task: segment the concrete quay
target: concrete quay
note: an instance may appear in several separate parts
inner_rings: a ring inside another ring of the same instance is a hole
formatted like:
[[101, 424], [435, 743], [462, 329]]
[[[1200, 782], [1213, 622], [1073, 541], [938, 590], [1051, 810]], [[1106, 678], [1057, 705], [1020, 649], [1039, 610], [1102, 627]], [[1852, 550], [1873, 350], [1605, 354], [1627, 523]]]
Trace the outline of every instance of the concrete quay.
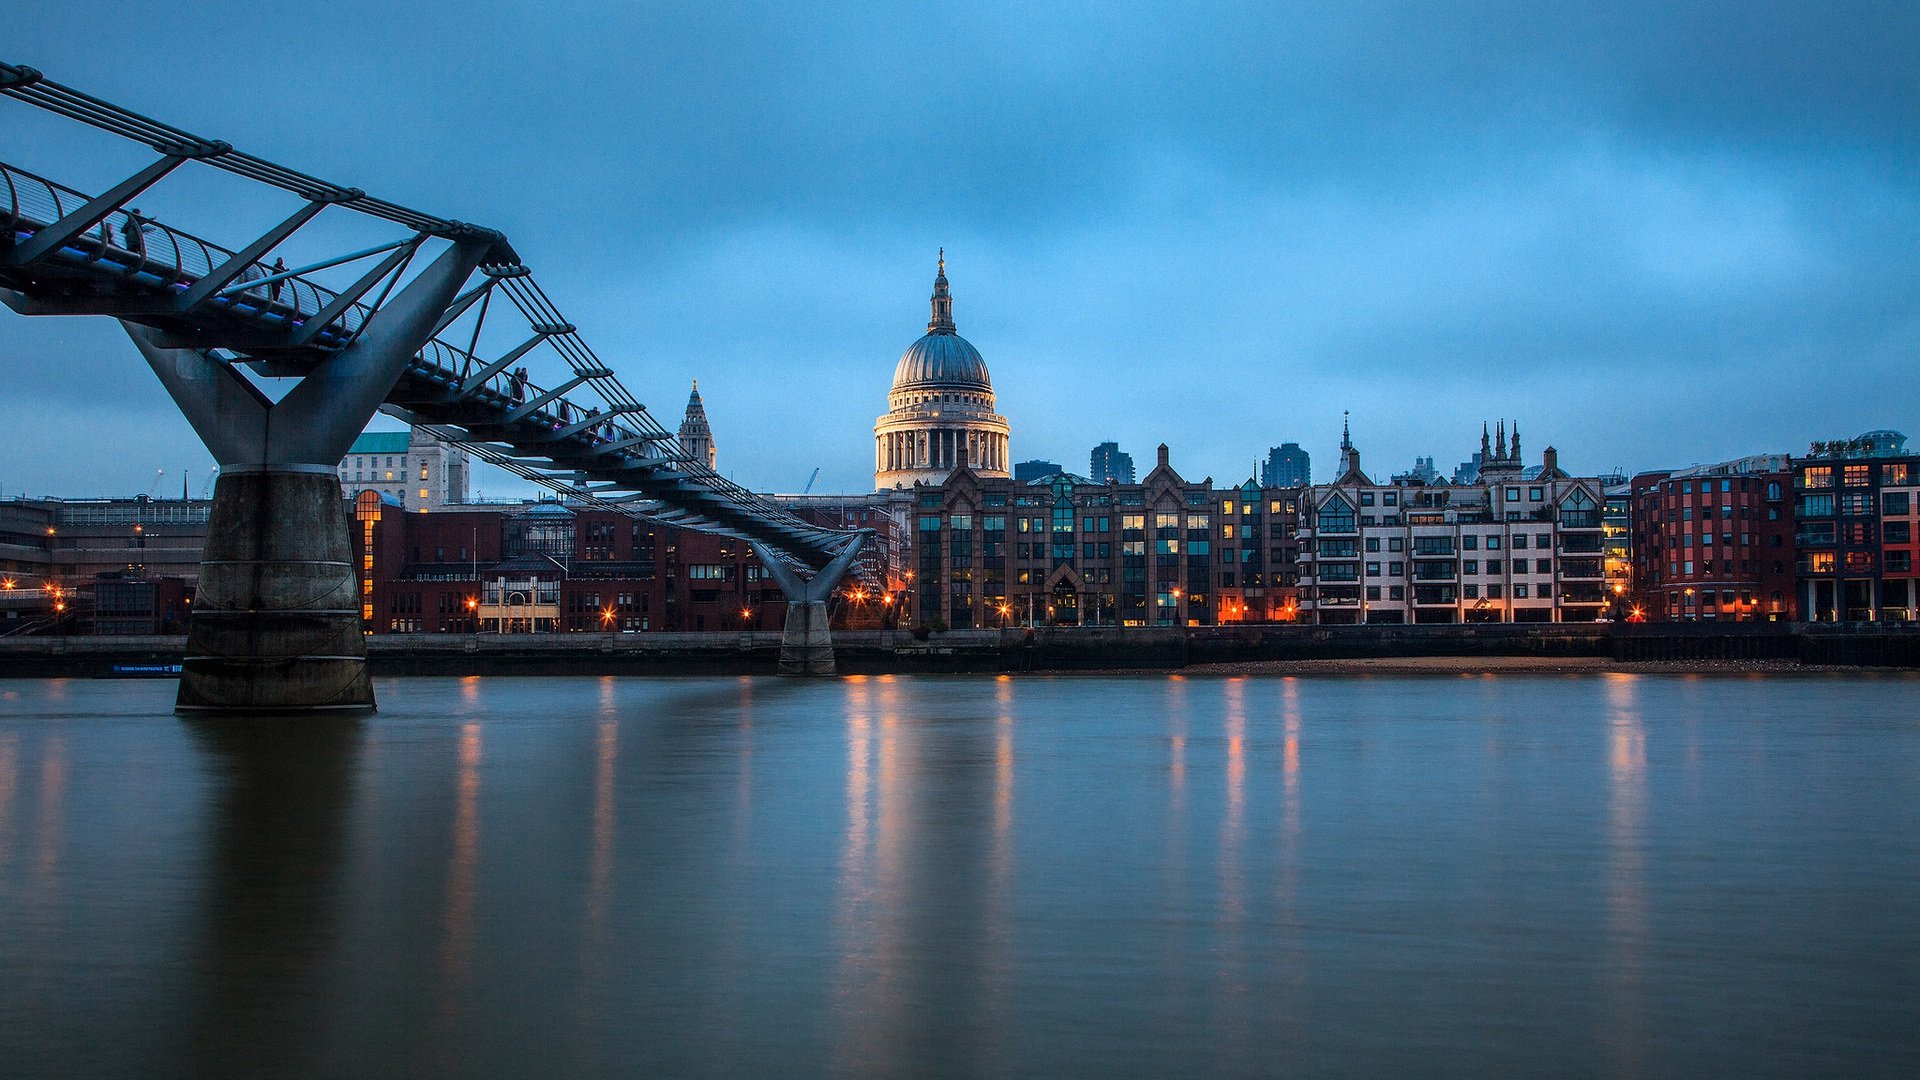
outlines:
[[[1822, 624], [1606, 624], [1508, 625], [1474, 626], [1262, 626], [1187, 628], [1054, 628], [948, 631], [917, 639], [907, 631], [840, 631], [833, 643], [842, 674], [1128, 670], [1176, 670], [1197, 665], [1292, 661], [1425, 657], [1603, 658], [1623, 662], [1781, 661], [1812, 665], [1920, 668], [1920, 627]], [[495, 635], [380, 635], [366, 640], [373, 675], [659, 675], [774, 674], [780, 656], [781, 632], [693, 633]], [[24, 637], [0, 640], [0, 677], [100, 677], [114, 675], [116, 666], [137, 668], [179, 663], [185, 651], [185, 637]]]

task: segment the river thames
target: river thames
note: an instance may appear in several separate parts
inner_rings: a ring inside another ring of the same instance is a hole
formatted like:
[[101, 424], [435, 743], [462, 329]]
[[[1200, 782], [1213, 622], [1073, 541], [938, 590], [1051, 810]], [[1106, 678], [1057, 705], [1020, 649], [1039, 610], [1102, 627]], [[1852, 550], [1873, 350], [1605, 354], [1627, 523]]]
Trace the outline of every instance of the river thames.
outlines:
[[175, 718], [172, 681], [0, 681], [0, 1075], [25, 1076], [1693, 1076], [1920, 1076], [1920, 680], [1908, 677], [1501, 676], [1464, 678], [890, 677], [837, 680], [559, 678], [382, 680], [380, 713], [360, 720], [215, 723]]

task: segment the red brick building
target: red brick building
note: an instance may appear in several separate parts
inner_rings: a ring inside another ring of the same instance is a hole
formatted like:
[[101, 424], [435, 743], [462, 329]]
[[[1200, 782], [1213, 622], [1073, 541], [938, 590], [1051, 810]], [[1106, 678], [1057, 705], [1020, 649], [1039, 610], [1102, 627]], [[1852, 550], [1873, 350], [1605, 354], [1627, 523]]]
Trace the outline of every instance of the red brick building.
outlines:
[[[727, 537], [652, 523], [615, 511], [556, 503], [451, 506], [429, 513], [407, 512], [376, 493], [364, 492], [355, 502], [353, 540], [364, 626], [373, 633], [641, 632], [779, 630], [785, 621], [785, 600], [747, 543]], [[836, 625], [878, 624], [880, 614], [862, 602], [869, 586], [854, 574], [834, 612]]]
[[1786, 455], [1760, 455], [1721, 464], [1636, 475], [1632, 481], [1632, 610], [1648, 621], [1790, 621], [1796, 618], [1792, 468]]

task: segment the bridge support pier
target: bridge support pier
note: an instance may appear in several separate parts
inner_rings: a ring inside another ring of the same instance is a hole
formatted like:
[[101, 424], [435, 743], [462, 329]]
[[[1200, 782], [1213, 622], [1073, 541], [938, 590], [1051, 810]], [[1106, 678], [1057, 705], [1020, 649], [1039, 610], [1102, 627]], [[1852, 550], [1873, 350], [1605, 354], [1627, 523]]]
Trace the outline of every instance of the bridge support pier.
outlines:
[[224, 466], [217, 480], [177, 705], [180, 710], [283, 710], [372, 709], [375, 703], [366, 668], [366, 649], [342, 491], [335, 470], [248, 469]]
[[367, 673], [361, 607], [338, 464], [489, 248], [489, 237], [462, 237], [371, 316], [353, 343], [322, 360], [279, 403], [272, 402], [231, 363], [207, 351], [173, 346], [160, 332], [126, 321], [126, 330], [220, 465], [176, 708], [180, 710], [241, 712], [373, 709], [376, 705]]
[[769, 550], [756, 542], [753, 547], [767, 573], [773, 577], [787, 599], [787, 612], [777, 670], [780, 676], [830, 677], [837, 673], [829, 625], [826, 601], [857, 557], [864, 542], [865, 533], [856, 535], [828, 565], [808, 579], [804, 579]]

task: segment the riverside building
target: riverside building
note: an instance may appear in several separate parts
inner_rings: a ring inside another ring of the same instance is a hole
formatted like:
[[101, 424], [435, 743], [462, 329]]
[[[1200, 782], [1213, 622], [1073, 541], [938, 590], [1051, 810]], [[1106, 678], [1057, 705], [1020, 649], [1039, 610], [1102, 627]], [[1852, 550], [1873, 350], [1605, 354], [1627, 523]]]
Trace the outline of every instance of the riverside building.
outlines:
[[1915, 546], [1920, 528], [1920, 458], [1908, 450], [1904, 434], [1883, 429], [1850, 439], [1813, 443], [1807, 456], [1794, 461], [1792, 494], [1796, 557], [1794, 564], [1800, 616], [1807, 621], [1908, 621], [1920, 616], [1920, 549]]
[[1547, 448], [1538, 467], [1523, 465], [1517, 424], [1509, 447], [1504, 421], [1494, 443], [1483, 429], [1479, 479], [1473, 484], [1376, 483], [1360, 467], [1360, 456], [1344, 428], [1337, 480], [1308, 488], [1300, 501], [1298, 586], [1300, 618], [1320, 624], [1595, 621], [1609, 608], [1603, 562], [1602, 481], [1571, 476], [1558, 467], [1556, 450]]
[[1155, 467], [1139, 484], [1096, 483], [1064, 473], [1027, 484], [959, 468], [941, 482], [911, 488], [910, 527], [903, 535], [902, 561], [892, 586], [911, 623], [958, 629], [1012, 626], [1179, 626], [1291, 620], [1295, 617], [1293, 523], [1298, 511], [1299, 489], [1262, 488], [1250, 479], [1239, 487], [1214, 488], [1212, 480], [1187, 481], [1172, 468], [1165, 445], [1160, 446]]
[[1632, 582], [1630, 618], [1651, 621], [1792, 621], [1795, 617], [1793, 466], [1787, 454], [1764, 454], [1681, 470], [1641, 473], [1631, 480]]

